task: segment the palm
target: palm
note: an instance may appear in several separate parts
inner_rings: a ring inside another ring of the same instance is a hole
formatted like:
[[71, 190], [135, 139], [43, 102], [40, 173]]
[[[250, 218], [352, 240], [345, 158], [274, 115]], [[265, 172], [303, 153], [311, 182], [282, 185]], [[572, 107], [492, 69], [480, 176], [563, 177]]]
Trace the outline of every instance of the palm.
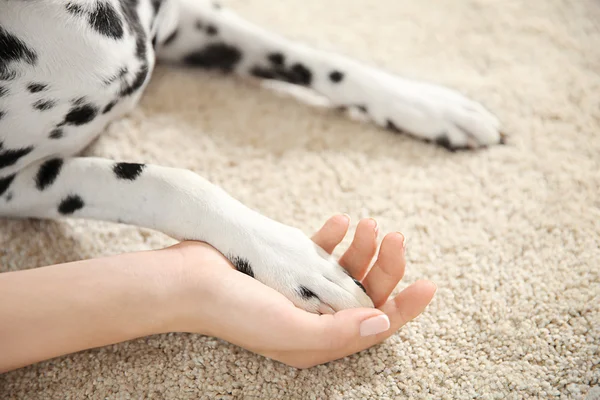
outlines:
[[[377, 260], [372, 263], [378, 248], [376, 225], [373, 220], [364, 220], [359, 223], [352, 244], [340, 259], [340, 264], [356, 279], [361, 281], [380, 312], [369, 308], [345, 310], [332, 315], [315, 315], [297, 308], [283, 295], [244, 274], [235, 270], [225, 257], [219, 255], [212, 260], [211, 268], [202, 272], [202, 280], [208, 279], [213, 295], [210, 309], [203, 308], [202, 312], [210, 323], [202, 332], [222, 339], [252, 351], [296, 367], [306, 367], [337, 359], [365, 349], [386, 339], [406, 323], [421, 313], [431, 300], [435, 291], [435, 285], [426, 281], [418, 281], [394, 298], [388, 300], [389, 295], [403, 277], [405, 261], [402, 235], [395, 233], [389, 234], [383, 239]], [[330, 219], [313, 237], [313, 241], [331, 254], [347, 233], [348, 221], [342, 215]], [[360, 321], [382, 312], [389, 316], [390, 329], [378, 335], [362, 337], [356, 334]]]

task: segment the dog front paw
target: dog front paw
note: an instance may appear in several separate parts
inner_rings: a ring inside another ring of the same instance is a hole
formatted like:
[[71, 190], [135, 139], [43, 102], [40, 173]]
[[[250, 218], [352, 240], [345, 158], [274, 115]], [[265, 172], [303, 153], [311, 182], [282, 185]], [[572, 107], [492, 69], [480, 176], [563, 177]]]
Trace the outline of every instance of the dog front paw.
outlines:
[[276, 224], [276, 228], [262, 230], [255, 235], [252, 246], [245, 245], [238, 251], [233, 251], [226, 255], [237, 269], [281, 293], [298, 307], [313, 313], [331, 313], [345, 309], [361, 307], [373, 307], [373, 303], [360, 283], [351, 277], [331, 256], [315, 244], [299, 230], [283, 225]]
[[405, 132], [422, 139], [434, 142], [450, 150], [481, 147], [503, 143], [503, 137], [500, 131], [500, 124], [497, 118], [480, 104], [451, 89], [430, 84], [408, 82], [398, 89], [402, 93], [395, 97], [392, 90], [387, 94], [388, 99], [381, 104], [381, 111], [377, 111], [379, 124], [394, 132]]
[[372, 120], [378, 125], [396, 133], [406, 133], [419, 139], [436, 143], [450, 150], [466, 148], [474, 148], [503, 143], [503, 137], [500, 131], [500, 124], [497, 118], [478, 102], [471, 100], [455, 90], [432, 84], [419, 82], [401, 78], [376, 69], [355, 65], [347, 78], [338, 84], [340, 90], [333, 99], [334, 104], [344, 109], [352, 109]]

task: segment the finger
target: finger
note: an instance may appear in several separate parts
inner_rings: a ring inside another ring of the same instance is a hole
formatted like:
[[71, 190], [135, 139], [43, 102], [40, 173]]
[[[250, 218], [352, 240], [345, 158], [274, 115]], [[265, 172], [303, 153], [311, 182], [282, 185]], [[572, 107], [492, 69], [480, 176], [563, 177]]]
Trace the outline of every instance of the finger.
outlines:
[[384, 237], [381, 246], [377, 260], [362, 283], [363, 284], [376, 307], [383, 305], [396, 286], [400, 281], [404, 275], [405, 265], [404, 236], [399, 233], [390, 233]]
[[373, 344], [380, 342], [390, 336], [396, 331], [422, 313], [431, 302], [438, 287], [433, 282], [426, 280], [419, 280], [406, 288], [392, 299], [389, 300], [379, 309], [389, 316], [391, 325], [390, 330], [377, 335], [371, 339]]
[[306, 341], [310, 341], [311, 345], [304, 347], [303, 351], [315, 351], [320, 352], [324, 355], [331, 354], [337, 354], [340, 350], [351, 347], [355, 347], [357, 340], [360, 340], [359, 327], [361, 322], [365, 320], [380, 316], [387, 318], [381, 310], [369, 308], [354, 308], [340, 311], [332, 315], [311, 316], [303, 319], [302, 325], [296, 323], [299, 330], [303, 332], [300, 336]]
[[318, 232], [314, 234], [312, 238], [313, 242], [322, 248], [328, 253], [331, 254], [335, 248], [343, 239], [348, 231], [350, 220], [349, 216], [342, 214], [329, 218]]
[[377, 237], [378, 229], [377, 222], [373, 219], [362, 219], [357, 226], [354, 238], [349, 248], [339, 260], [340, 265], [346, 269], [351, 276], [358, 280], [362, 280], [366, 273], [377, 251]]
[[[325, 325], [320, 329], [311, 328], [313, 337], [322, 348], [312, 353], [305, 350], [305, 362], [314, 365], [336, 360], [361, 351], [380, 343], [395, 333], [404, 325], [422, 313], [432, 300], [437, 288], [433, 282], [420, 280], [405, 289], [393, 299], [389, 300], [380, 310], [386, 314], [378, 313], [374, 310], [364, 309], [353, 309], [341, 311], [332, 316], [321, 316], [320, 323]], [[389, 325], [385, 322], [384, 315], [389, 319]], [[383, 332], [376, 333], [379, 329]]]

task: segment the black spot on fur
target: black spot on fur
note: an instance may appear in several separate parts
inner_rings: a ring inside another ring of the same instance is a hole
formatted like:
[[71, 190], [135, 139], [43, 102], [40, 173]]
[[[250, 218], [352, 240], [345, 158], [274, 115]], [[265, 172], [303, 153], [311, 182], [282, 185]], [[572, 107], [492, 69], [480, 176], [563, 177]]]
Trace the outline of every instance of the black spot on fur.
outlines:
[[60, 128], [56, 128], [50, 132], [49, 137], [51, 139], [59, 139], [63, 137], [64, 133], [62, 129]]
[[255, 66], [251, 68], [250, 73], [254, 76], [263, 79], [275, 79], [278, 77], [277, 76], [273, 70], [271, 69], [258, 66]]
[[307, 288], [304, 286], [300, 286], [300, 289], [299, 287], [298, 292], [303, 299], [307, 300], [313, 298], [319, 299], [317, 295], [311, 290]]
[[128, 96], [134, 93], [143, 86], [149, 73], [148, 67], [145, 63], [136, 74], [133, 80], [130, 84], [124, 83], [119, 94], [122, 96]]
[[387, 129], [395, 133], [397, 133], [399, 134], [404, 132], [394, 124], [391, 120], [387, 120], [386, 129]]
[[278, 53], [272, 53], [267, 57], [272, 64], [270, 67], [256, 66], [252, 67], [249, 72], [254, 76], [265, 79], [274, 79], [300, 85], [307, 86], [312, 82], [312, 73], [303, 65], [297, 62], [288, 68], [284, 65], [284, 58], [282, 54]]
[[9, 89], [3, 86], [0, 86], [0, 97], [2, 97], [6, 95], [9, 91]]
[[17, 37], [5, 30], [0, 25], [0, 77], [4, 80], [13, 79], [16, 73], [8, 68], [11, 63], [16, 62], [24, 62], [31, 65], [35, 64], [37, 60], [37, 54], [23, 41]]
[[36, 184], [37, 189], [41, 191], [44, 190], [51, 185], [55, 181], [59, 174], [63, 164], [63, 160], [59, 158], [55, 158], [46, 161], [41, 165], [35, 178]]
[[147, 39], [145, 31], [139, 19], [137, 8], [139, 1], [137, 0], [121, 0], [120, 3], [126, 24], [125, 25], [129, 27], [130, 32], [136, 39], [136, 56], [142, 61], [146, 61], [146, 41]]
[[329, 75], [330, 80], [335, 83], [338, 83], [342, 81], [344, 77], [344, 75], [342, 72], [336, 71], [332, 71]]
[[133, 181], [139, 177], [145, 167], [145, 164], [131, 163], [125, 163], [124, 162], [115, 164], [112, 171], [116, 174], [117, 178], [127, 180]]
[[177, 37], [179, 33], [179, 29], [175, 29], [165, 40], [163, 43], [164, 46], [170, 45], [173, 41], [174, 42]]
[[157, 15], [160, 9], [162, 4], [162, 0], [152, 0], [151, 3], [153, 8], [154, 14], [155, 15]]
[[97, 116], [98, 110], [96, 107], [88, 103], [81, 104], [75, 101], [75, 104], [67, 114], [62, 124], [75, 125], [77, 126], [86, 124], [90, 122]]
[[0, 81], [10, 81], [16, 78], [17, 76], [17, 72], [8, 68], [2, 69], [0, 67]]
[[14, 149], [4, 149], [2, 141], [0, 144], [0, 168], [11, 166], [18, 162], [20, 158], [27, 155], [33, 150], [33, 146], [29, 146], [24, 148]]
[[34, 108], [40, 111], [44, 111], [48, 110], [52, 108], [56, 105], [56, 102], [52, 100], [39, 100], [32, 104], [33, 108]]
[[366, 113], [368, 112], [368, 110], [366, 106], [364, 105], [358, 105], [357, 107], [361, 112]]
[[120, 0], [121, 8], [126, 21], [126, 25], [131, 29], [137, 28], [133, 25], [139, 25], [139, 18], [137, 13], [137, 9], [139, 4], [139, 0]]
[[202, 22], [203, 21], [198, 20], [195, 23], [195, 27], [197, 30], [201, 30], [201, 32], [204, 28], [204, 26]]
[[289, 69], [279, 68], [275, 70], [277, 78], [277, 79], [282, 80], [289, 83], [293, 83], [294, 84], [299, 82], [299, 79], [297, 75], [292, 71]]
[[86, 98], [84, 95], [83, 97], [79, 97], [73, 100], [72, 101], [73, 105], [81, 105], [85, 103], [86, 102]]
[[58, 207], [58, 211], [60, 214], [67, 215], [73, 214], [76, 211], [84, 207], [84, 201], [80, 196], [76, 195], [69, 195], [61, 201]]
[[270, 62], [277, 66], [281, 66], [284, 64], [285, 58], [283, 54], [278, 52], [276, 52], [268, 55], [267, 57]]
[[123, 77], [127, 74], [128, 70], [128, 68], [126, 67], [121, 67], [118, 73], [117, 74], [116, 78], [118, 79]]
[[92, 28], [102, 35], [114, 39], [121, 39], [124, 33], [123, 24], [117, 12], [109, 2], [99, 1], [101, 2], [96, 3], [95, 9], [90, 12], [88, 16], [88, 21]]
[[215, 26], [211, 25], [208, 25], [206, 29], [206, 33], [210, 36], [214, 36], [218, 34], [218, 30]]
[[75, 15], [80, 15], [84, 14], [84, 10], [78, 5], [74, 3], [67, 3], [66, 7], [67, 11]]
[[94, 9], [87, 11], [79, 5], [74, 3], [67, 3], [65, 7], [67, 11], [74, 15], [79, 16], [87, 15], [87, 20], [92, 29], [102, 35], [112, 39], [121, 39], [124, 35], [124, 29], [123, 22], [115, 8], [108, 1], [98, 1], [95, 5]]
[[136, 55], [138, 59], [144, 62], [146, 61], [147, 48], [145, 36], [139, 36], [136, 40]]
[[210, 44], [201, 50], [191, 53], [184, 57], [184, 62], [189, 65], [209, 69], [216, 69], [225, 72], [231, 72], [240, 61], [242, 58], [242, 54], [237, 48], [224, 43], [213, 43], [215, 44]]
[[43, 91], [47, 89], [47, 85], [46, 84], [38, 83], [31, 83], [27, 85], [27, 87], [28, 91], [32, 93], [37, 93]]
[[13, 194], [12, 192], [8, 192], [6, 195], [6, 202], [10, 202], [13, 198]]
[[456, 150], [452, 145], [447, 135], [443, 135], [441, 136], [440, 136], [435, 139], [435, 143], [440, 146], [445, 148], [450, 151], [454, 152]]
[[291, 70], [294, 77], [294, 81], [292, 82], [297, 84], [307, 86], [311, 84], [312, 78], [312, 73], [303, 65], [299, 63], [292, 65]]
[[5, 111], [0, 110], [0, 120], [2, 120], [6, 113]]
[[0, 178], [0, 196], [2, 196], [8, 189], [14, 179], [16, 175], [17, 174], [13, 174], [6, 177]]
[[114, 106], [118, 103], [118, 100], [113, 100], [105, 106], [102, 112], [104, 114], [105, 114], [111, 111]]
[[352, 278], [356, 285], [360, 287], [366, 294], [367, 292], [365, 288], [362, 283], [357, 280], [353, 278]]
[[231, 257], [231, 261], [232, 263], [238, 271], [243, 273], [249, 276], [254, 278], [254, 273], [252, 268], [248, 260], [243, 258], [234, 256], [235, 257]]
[[128, 68], [126, 67], [121, 67], [116, 73], [109, 77], [104, 80], [104, 85], [109, 85], [120, 79], [123, 79], [124, 77], [128, 72]]

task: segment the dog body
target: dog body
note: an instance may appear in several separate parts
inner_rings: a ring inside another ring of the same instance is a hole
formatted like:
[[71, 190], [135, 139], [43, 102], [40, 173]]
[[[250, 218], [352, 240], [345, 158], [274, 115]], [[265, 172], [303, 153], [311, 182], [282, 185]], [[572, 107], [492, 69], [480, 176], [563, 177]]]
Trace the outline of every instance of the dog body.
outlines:
[[76, 157], [111, 122], [134, 108], [149, 80], [156, 60], [193, 66], [262, 79], [274, 79], [309, 88], [328, 98], [334, 106], [358, 109], [379, 126], [442, 144], [451, 149], [500, 143], [497, 119], [478, 104], [449, 89], [403, 79], [338, 55], [297, 44], [257, 27], [216, 3], [204, 0], [0, 0], [0, 216], [48, 218], [73, 217], [106, 220], [153, 228], [179, 239], [205, 240], [227, 256], [238, 269], [281, 292], [298, 306], [315, 313], [373, 304], [360, 286], [300, 231], [271, 220], [246, 207], [191, 171], [88, 157]]

